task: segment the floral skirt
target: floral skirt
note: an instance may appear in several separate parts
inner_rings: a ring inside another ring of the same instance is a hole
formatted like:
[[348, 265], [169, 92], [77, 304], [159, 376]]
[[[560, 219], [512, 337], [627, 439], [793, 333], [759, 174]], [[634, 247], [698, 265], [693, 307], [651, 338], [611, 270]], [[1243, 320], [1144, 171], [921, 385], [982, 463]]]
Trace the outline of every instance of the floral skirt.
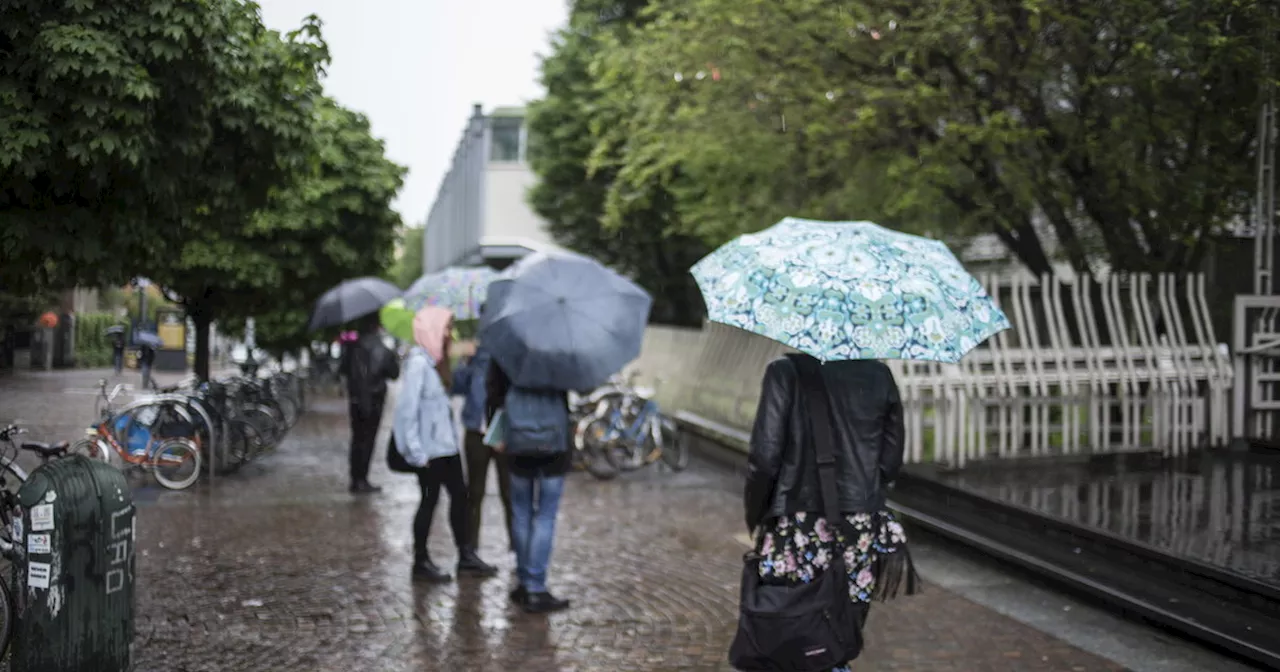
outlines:
[[[843, 529], [830, 525], [822, 515], [802, 512], [774, 519], [758, 531], [755, 549], [760, 558], [759, 571], [764, 582], [781, 584], [808, 583], [829, 567], [834, 554], [843, 548], [844, 561], [849, 573], [849, 596], [853, 602], [868, 604], [873, 601], [883, 601], [919, 592], [919, 582], [908, 552], [905, 530], [889, 510], [846, 515], [848, 527]], [[847, 672], [849, 668], [840, 666], [832, 672]]]

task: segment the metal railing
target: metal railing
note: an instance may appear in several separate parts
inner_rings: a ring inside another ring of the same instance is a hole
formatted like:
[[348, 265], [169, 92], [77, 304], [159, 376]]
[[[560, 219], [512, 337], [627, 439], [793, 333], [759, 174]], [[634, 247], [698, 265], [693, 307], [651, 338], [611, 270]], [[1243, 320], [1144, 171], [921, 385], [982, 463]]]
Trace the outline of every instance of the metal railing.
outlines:
[[[980, 277], [984, 285], [1010, 318], [1013, 328], [993, 338], [956, 365], [888, 361], [900, 387], [906, 415], [908, 461], [962, 465], [970, 460], [1155, 450], [1172, 456], [1206, 444], [1220, 445], [1230, 440], [1230, 400], [1233, 372], [1226, 348], [1218, 342], [1211, 323], [1203, 275], [1139, 275], [1103, 277]], [[774, 341], [723, 325], [709, 324], [701, 330], [651, 326], [636, 366], [643, 378], [659, 377], [667, 381], [660, 394], [663, 405], [744, 430], [750, 429], [765, 365], [789, 350]]]

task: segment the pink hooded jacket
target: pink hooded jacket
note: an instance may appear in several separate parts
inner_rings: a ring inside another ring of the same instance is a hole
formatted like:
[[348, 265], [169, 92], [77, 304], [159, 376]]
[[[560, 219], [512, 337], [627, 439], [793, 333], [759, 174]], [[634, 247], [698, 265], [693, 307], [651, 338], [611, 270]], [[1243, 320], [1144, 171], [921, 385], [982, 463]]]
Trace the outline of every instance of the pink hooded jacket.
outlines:
[[444, 356], [444, 344], [446, 337], [450, 334], [454, 316], [452, 311], [438, 306], [427, 306], [418, 311], [412, 323], [414, 338], [418, 345], [424, 349], [435, 364], [439, 364]]

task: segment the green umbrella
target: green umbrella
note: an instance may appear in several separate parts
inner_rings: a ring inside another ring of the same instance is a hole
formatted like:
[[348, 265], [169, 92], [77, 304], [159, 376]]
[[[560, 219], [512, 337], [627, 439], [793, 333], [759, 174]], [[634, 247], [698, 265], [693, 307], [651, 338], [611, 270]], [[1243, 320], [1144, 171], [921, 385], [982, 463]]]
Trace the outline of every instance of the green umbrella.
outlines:
[[416, 311], [410, 309], [402, 298], [395, 298], [385, 304], [379, 311], [380, 321], [384, 328], [395, 337], [410, 343], [413, 343], [413, 321]]

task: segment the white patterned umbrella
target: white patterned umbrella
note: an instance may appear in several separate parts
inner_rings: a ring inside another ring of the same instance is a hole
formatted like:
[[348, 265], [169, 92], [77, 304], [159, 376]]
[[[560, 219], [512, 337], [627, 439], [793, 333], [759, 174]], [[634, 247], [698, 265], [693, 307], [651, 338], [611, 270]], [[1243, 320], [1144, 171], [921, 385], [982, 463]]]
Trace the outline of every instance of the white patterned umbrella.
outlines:
[[900, 359], [954, 363], [993, 334], [1010, 327], [1010, 322], [979, 283], [942, 242], [890, 230], [870, 222], [829, 222], [788, 218], [767, 230], [738, 237], [696, 263], [691, 270], [705, 299], [710, 320], [760, 334], [825, 361], [860, 359]]
[[450, 268], [423, 276], [413, 283], [403, 296], [408, 307], [415, 311], [426, 305], [433, 305], [451, 309], [459, 320], [479, 319], [480, 314], [480, 306], [485, 301], [488, 286], [499, 274], [489, 267], [468, 267], [466, 268]]

